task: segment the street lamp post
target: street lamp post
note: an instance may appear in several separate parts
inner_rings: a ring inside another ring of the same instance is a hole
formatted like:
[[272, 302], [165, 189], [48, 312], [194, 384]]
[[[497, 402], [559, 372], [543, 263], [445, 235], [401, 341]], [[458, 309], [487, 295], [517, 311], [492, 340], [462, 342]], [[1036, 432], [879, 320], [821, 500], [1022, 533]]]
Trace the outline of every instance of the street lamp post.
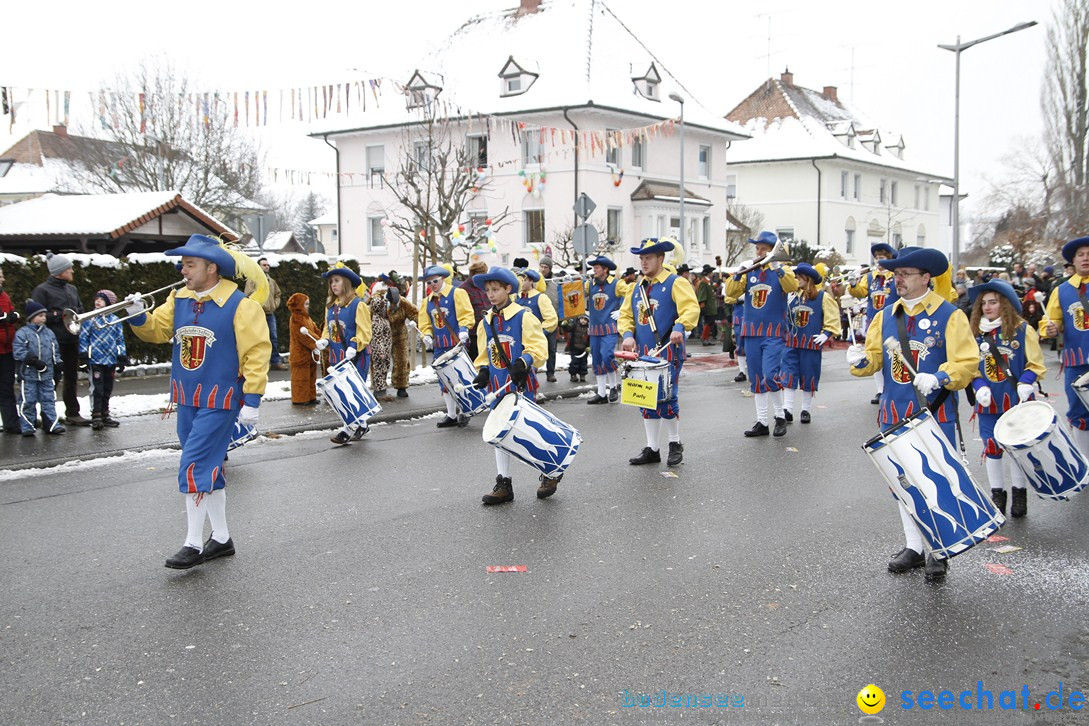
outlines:
[[680, 226], [679, 243], [684, 253], [684, 258], [688, 257], [685, 239], [685, 166], [684, 105], [685, 99], [676, 92], [670, 94], [669, 98], [680, 105], [680, 171], [679, 194], [679, 212]]
[[955, 113], [954, 136], [954, 169], [952, 211], [952, 223], [953, 229], [951, 257], [951, 265], [954, 275], [959, 265], [960, 248], [959, 209], [959, 109], [960, 85], [960, 56], [963, 51], [971, 47], [996, 38], [1035, 26], [1037, 21], [1030, 21], [1018, 24], [1004, 31], [980, 38], [962, 43], [959, 34], [955, 44], [939, 44], [938, 47], [955, 53]]

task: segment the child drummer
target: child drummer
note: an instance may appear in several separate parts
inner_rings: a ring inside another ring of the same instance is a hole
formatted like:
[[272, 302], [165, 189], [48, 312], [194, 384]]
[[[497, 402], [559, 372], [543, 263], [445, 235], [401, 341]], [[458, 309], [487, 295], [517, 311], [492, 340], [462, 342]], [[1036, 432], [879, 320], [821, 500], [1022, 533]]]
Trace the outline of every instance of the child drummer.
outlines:
[[620, 310], [618, 329], [623, 338], [622, 350], [646, 356], [651, 350], [661, 349], [657, 356], [668, 361], [672, 386], [671, 398], [660, 402], [656, 409], [641, 409], [648, 445], [628, 462], [633, 465], [660, 463], [659, 440], [662, 421], [665, 421], [669, 442], [668, 465], [675, 466], [683, 461], [683, 445], [680, 440], [678, 392], [680, 371], [685, 357], [684, 343], [687, 335], [698, 323], [700, 311], [692, 285], [686, 280], [664, 269], [665, 254], [673, 250], [674, 242], [649, 238], [630, 251], [639, 256], [643, 277], [641, 282], [629, 289]]
[[1068, 405], [1067, 416], [1075, 442], [1083, 454], [1089, 457], [1089, 411], [1074, 389], [1074, 383], [1089, 370], [1089, 302], [1086, 297], [1089, 280], [1089, 237], [1082, 237], [1069, 241], [1062, 249], [1063, 258], [1074, 266], [1074, 275], [1054, 288], [1049, 298], [1044, 315], [1039, 324], [1039, 331], [1042, 338], [1055, 338], [1061, 335], [1063, 347], [1062, 355], [1065, 389]]
[[[518, 390], [529, 400], [534, 401], [538, 383], [534, 369], [544, 364], [547, 356], [547, 343], [540, 322], [528, 309], [517, 304], [511, 299], [520, 286], [516, 274], [505, 268], [493, 267], [486, 273], [473, 275], [473, 284], [484, 289], [492, 308], [486, 312], [477, 332], [479, 353], [475, 363], [478, 373], [473, 385], [480, 390], [486, 388], [496, 395], [492, 408], [506, 395]], [[482, 500], [485, 505], [493, 505], [513, 501], [514, 496], [510, 468], [511, 455], [496, 447], [495, 452], [497, 471], [496, 483], [491, 493], [484, 495]], [[554, 494], [561, 477], [549, 478], [542, 475], [536, 496], [542, 500]]]
[[[336, 266], [322, 274], [328, 280], [328, 296], [324, 330], [316, 346], [317, 350], [322, 351], [329, 348], [329, 366], [336, 365], [346, 360], [353, 361], [361, 377], [365, 381], [369, 372], [370, 354], [369, 348], [372, 331], [370, 308], [356, 294], [356, 289], [363, 281], [353, 270], [343, 266]], [[341, 429], [331, 440], [338, 445], [348, 444], [352, 440], [358, 440], [369, 430], [365, 423], [350, 432], [347, 427]]]

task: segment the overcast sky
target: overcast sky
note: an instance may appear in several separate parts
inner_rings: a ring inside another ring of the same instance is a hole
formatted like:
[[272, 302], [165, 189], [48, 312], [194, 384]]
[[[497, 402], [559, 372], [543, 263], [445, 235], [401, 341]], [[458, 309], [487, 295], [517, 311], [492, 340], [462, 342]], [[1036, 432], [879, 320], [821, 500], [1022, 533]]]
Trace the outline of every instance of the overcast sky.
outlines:
[[[707, 108], [724, 114], [766, 78], [789, 66], [798, 85], [814, 88], [831, 85], [882, 126], [904, 133], [906, 157], [925, 170], [952, 176], [954, 55], [935, 46], [985, 36], [1028, 19], [1041, 25], [973, 48], [961, 55], [961, 188], [977, 198], [984, 192], [982, 175], [1001, 175], [1001, 159], [1021, 138], [1041, 134], [1040, 91], [1045, 62], [1044, 33], [1058, 0], [918, 0], [909, 3], [773, 0], [756, 3], [730, 0], [610, 0], [606, 3]], [[518, 0], [371, 0], [355, 3], [316, 0], [262, 9], [251, 3], [192, 0], [181, 5], [123, 0], [103, 4], [55, 0], [46, 6], [24, 2], [9, 3], [3, 12], [6, 34], [0, 46], [0, 85], [89, 91], [144, 54], [165, 53], [211, 88], [283, 88], [377, 76], [405, 78], [415, 63], [471, 14], [515, 6]], [[305, 128], [291, 128], [266, 135], [264, 142], [275, 166], [333, 171], [333, 153], [320, 142], [304, 139]], [[0, 145], [7, 146], [27, 131], [17, 126], [12, 139], [5, 124], [0, 127]]]

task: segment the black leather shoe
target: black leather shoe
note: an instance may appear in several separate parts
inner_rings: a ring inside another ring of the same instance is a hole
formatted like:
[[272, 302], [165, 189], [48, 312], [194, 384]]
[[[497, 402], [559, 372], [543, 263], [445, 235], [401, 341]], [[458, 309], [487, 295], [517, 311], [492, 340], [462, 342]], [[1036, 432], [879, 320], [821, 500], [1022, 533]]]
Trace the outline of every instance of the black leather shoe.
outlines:
[[811, 417], [809, 412], [803, 410], [800, 414], [800, 424], [809, 424], [811, 421]]
[[204, 543], [203, 553], [205, 562], [219, 557], [235, 556], [235, 548], [233, 544], [233, 539], [229, 538], [225, 543], [219, 543], [211, 537]]
[[757, 421], [751, 429], [744, 432], [745, 437], [760, 437], [769, 435], [769, 429], [767, 425]]
[[786, 435], [786, 421], [782, 418], [777, 417], [776, 416], [772, 434], [775, 437], [781, 437]]
[[906, 547], [891, 558], [888, 564], [888, 571], [894, 573], [903, 573], [915, 568], [922, 567], [926, 561], [922, 554]]
[[875, 396], [871, 399], [870, 403], [876, 405], [880, 404], [881, 395], [879, 394], [875, 394]]
[[108, 412], [103, 415], [102, 422], [106, 427], [116, 428], [120, 426], [120, 422], [112, 418]]
[[462, 428], [467, 427], [470, 421], [470, 417], [466, 415], [459, 415], [457, 421], [457, 427]]
[[991, 489], [991, 497], [992, 501], [1001, 514], [1006, 515], [1007, 499], [1007, 492], [1002, 489]]
[[482, 503], [486, 505], [493, 505], [513, 501], [514, 497], [511, 478], [507, 477], [497, 476], [495, 485], [492, 492], [482, 497]]
[[661, 459], [660, 452], [652, 449], [649, 447], [644, 447], [641, 453], [637, 456], [629, 459], [629, 464], [634, 465], [641, 465], [653, 463], [660, 463]]
[[570, 382], [575, 383], [579, 382], [579, 378], [577, 374], [570, 374]]
[[927, 554], [924, 572], [926, 581], [930, 582], [944, 580], [948, 570], [948, 559], [938, 560], [931, 554]]
[[619, 399], [619, 387], [613, 387], [609, 390], [608, 399], [610, 403], [616, 403]]
[[547, 374], [546, 378], [547, 382], [556, 382], [557, 380], [556, 376], [552, 372], [551, 374]]
[[784, 416], [786, 423], [792, 423], [794, 419], [792, 412], [788, 410], [784, 410]]
[[206, 558], [204, 553], [192, 547], [183, 546], [176, 554], [166, 560], [165, 567], [173, 569], [189, 569], [197, 565], [204, 563]]
[[358, 441], [362, 439], [369, 431], [369, 427], [365, 424], [357, 427], [351, 435], [350, 440], [354, 441]]
[[350, 442], [352, 437], [346, 431], [340, 430], [335, 436], [330, 439], [333, 443], [340, 445], [346, 445]]
[[445, 417], [435, 425], [438, 428], [445, 428], [458, 426], [459, 422], [457, 417], [452, 418], [448, 417]]
[[747, 375], [743, 372], [739, 372], [734, 378], [734, 382], [743, 382], [747, 381]]
[[1012, 496], [1012, 500], [1010, 508], [1010, 515], [1017, 518], [1024, 517], [1027, 513], [1027, 489], [1022, 487], [1011, 487]]
[[73, 416], [66, 416], [64, 420], [65, 424], [72, 426], [90, 426], [92, 421], [77, 414]]
[[684, 446], [679, 442], [669, 442], [669, 453], [667, 459], [667, 465], [672, 466], [679, 465], [683, 460], [683, 454]]
[[405, 388], [398, 388], [397, 391], [397, 397], [402, 397], [400, 398], [408, 397], [409, 394]]
[[596, 394], [587, 400], [587, 404], [592, 405], [600, 404], [604, 404], [609, 402], [609, 397]]

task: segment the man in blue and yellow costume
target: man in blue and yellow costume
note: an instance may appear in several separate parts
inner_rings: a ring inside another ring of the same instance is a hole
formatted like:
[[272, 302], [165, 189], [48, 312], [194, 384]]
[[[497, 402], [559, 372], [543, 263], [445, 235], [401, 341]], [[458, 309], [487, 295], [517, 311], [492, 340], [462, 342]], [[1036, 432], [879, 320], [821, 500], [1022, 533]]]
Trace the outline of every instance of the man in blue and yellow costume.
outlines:
[[[267, 291], [262, 271], [252, 260], [203, 235], [193, 235], [184, 246], [166, 251], [165, 255], [181, 257], [180, 272], [186, 284], [148, 314], [138, 293], [130, 296], [127, 310], [134, 333], [142, 340], [153, 343], [173, 342], [171, 373], [171, 403], [177, 407], [177, 430], [182, 449], [178, 475], [179, 491], [185, 496], [188, 530], [183, 548], [165, 562], [168, 568], [187, 569], [217, 557], [234, 555], [235, 549], [226, 523], [224, 462], [235, 421], [252, 427], [257, 425], [260, 401], [266, 387], [271, 350], [269, 334], [260, 302], [245, 296], [236, 283], [224, 278], [239, 275], [259, 280]], [[213, 529], [207, 542], [203, 540], [203, 523], [207, 516]]]
[[1089, 237], [1082, 237], [1070, 241], [1062, 247], [1062, 255], [1066, 261], [1074, 266], [1074, 275], [1055, 288], [1051, 294], [1039, 326], [1040, 337], [1053, 338], [1061, 334], [1063, 343], [1062, 358], [1065, 388], [1068, 407], [1066, 415], [1076, 442], [1083, 454], [1089, 457], [1089, 410], [1074, 390], [1073, 383], [1089, 371], [1089, 302], [1086, 297], [1089, 286]]
[[[853, 298], [866, 300], [866, 314], [863, 330], [872, 322], [878, 312], [895, 302], [898, 296], [892, 273], [880, 265], [883, 261], [897, 258], [897, 252], [890, 244], [878, 242], [871, 245], [871, 254], [874, 261], [871, 269], [863, 278], [855, 271], [848, 276], [848, 292]], [[883, 376], [874, 376], [877, 391], [870, 403], [878, 405], [883, 389]]]
[[[453, 287], [449, 279], [451, 272], [443, 266], [433, 265], [425, 269], [421, 277], [424, 283], [425, 301], [419, 306], [418, 325], [425, 347], [433, 346], [433, 359], [440, 357], [460, 343], [467, 345], [476, 320], [471, 301], [467, 292], [459, 287]], [[469, 417], [459, 412], [453, 395], [440, 381], [440, 391], [446, 406], [446, 417], [437, 423], [438, 428], [468, 425]]]
[[619, 336], [617, 324], [622, 304], [631, 286], [612, 274], [616, 269], [616, 264], [609, 257], [599, 256], [587, 260], [593, 275], [585, 284], [585, 291], [588, 307], [590, 346], [598, 392], [586, 402], [592, 405], [615, 402], [619, 399], [619, 387], [618, 366], [614, 355]]
[[685, 342], [687, 335], [698, 323], [700, 311], [693, 287], [689, 282], [664, 268], [665, 255], [673, 251], [675, 242], [650, 238], [643, 240], [639, 247], [631, 248], [632, 253], [639, 256], [643, 278], [628, 291], [620, 310], [618, 329], [623, 339], [621, 349], [644, 357], [657, 348], [656, 357], [668, 361], [672, 387], [670, 396], [653, 409], [642, 408], [647, 444], [637, 456], [628, 460], [633, 466], [660, 462], [659, 439], [663, 420], [666, 426], [669, 442], [668, 465], [675, 466], [683, 461], [683, 445], [680, 438], [679, 413], [679, 375], [686, 355]]

